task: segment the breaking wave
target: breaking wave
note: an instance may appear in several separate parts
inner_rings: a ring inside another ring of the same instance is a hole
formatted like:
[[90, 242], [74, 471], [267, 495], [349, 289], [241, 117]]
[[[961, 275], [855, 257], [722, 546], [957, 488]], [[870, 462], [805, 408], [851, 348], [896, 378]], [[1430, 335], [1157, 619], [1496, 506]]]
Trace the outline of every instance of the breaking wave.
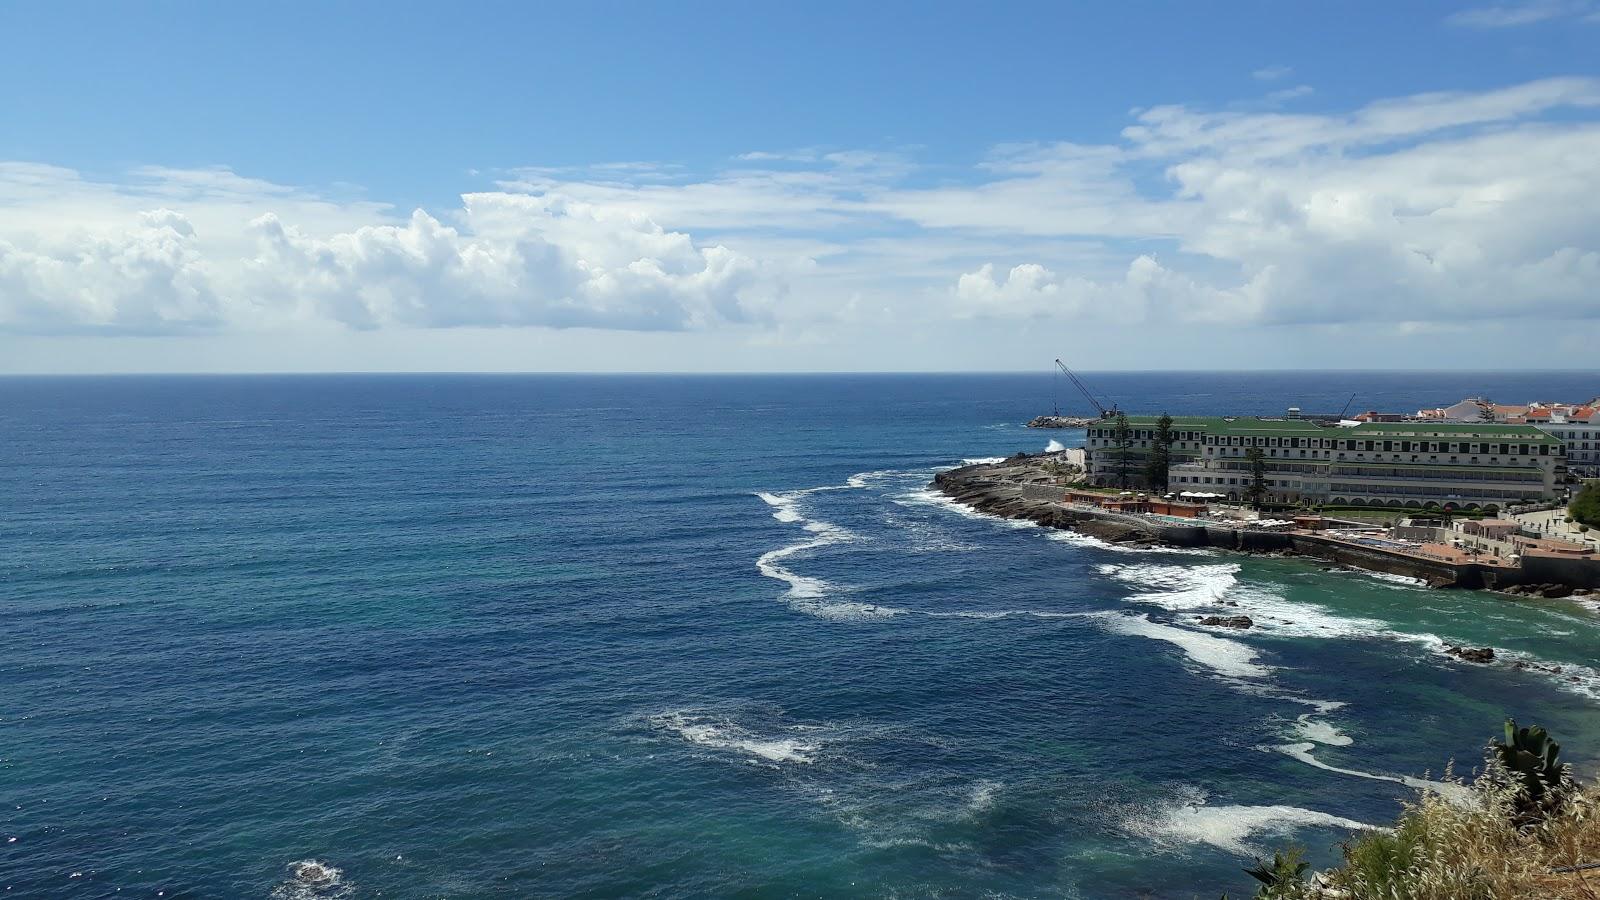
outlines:
[[1316, 747], [1312, 742], [1281, 745], [1270, 748], [1306, 764], [1322, 770], [1354, 777], [1397, 783], [1420, 790], [1433, 791], [1454, 802], [1463, 802], [1471, 799], [1472, 793], [1469, 787], [1460, 783], [1435, 781], [1402, 775], [1388, 775], [1338, 767], [1319, 760], [1310, 752]]
[[1067, 448], [1062, 443], [1052, 438], [1048, 443], [1044, 451], [1054, 453], [1063, 451]]
[[[810, 764], [822, 746], [813, 738], [803, 738], [792, 735], [759, 734], [726, 719], [706, 714], [681, 711], [673, 711], [650, 717], [650, 724], [657, 729], [672, 733], [692, 744], [717, 750], [727, 751], [771, 764], [787, 763]], [[787, 731], [803, 733], [809, 730], [804, 726], [788, 726]]]
[[[1353, 743], [1353, 739], [1346, 735], [1336, 726], [1328, 722], [1315, 718], [1318, 713], [1308, 713], [1296, 718], [1294, 729], [1296, 735], [1306, 741], [1332, 746], [1348, 746]], [[1332, 704], [1335, 708], [1343, 704]]]
[[1313, 827], [1352, 830], [1368, 830], [1375, 827], [1355, 820], [1303, 808], [1283, 805], [1254, 806], [1236, 805], [1207, 805], [1202, 800], [1185, 802], [1158, 810], [1152, 814], [1136, 815], [1125, 822], [1125, 829], [1160, 846], [1208, 845], [1239, 856], [1257, 855], [1263, 850], [1250, 839], [1260, 837], [1284, 838], [1301, 828]]
[[898, 505], [909, 507], [930, 506], [949, 511], [970, 519], [983, 521], [1003, 527], [1015, 529], [1034, 529], [1040, 527], [1031, 521], [1001, 518], [975, 510], [932, 488], [925, 487], [896, 495], [891, 500]]
[[1099, 614], [1108, 629], [1116, 633], [1139, 636], [1163, 641], [1179, 647], [1190, 660], [1220, 675], [1233, 678], [1262, 678], [1270, 674], [1270, 668], [1258, 663], [1256, 651], [1248, 645], [1191, 629], [1156, 622], [1145, 616], [1113, 614]]
[[1202, 548], [1190, 548], [1170, 546], [1158, 544], [1142, 545], [1112, 543], [1079, 531], [1059, 529], [1049, 531], [1048, 539], [1074, 546], [1121, 553], [1140, 554], [1159, 554], [1179, 556], [1195, 556], [1214, 557], [1218, 555], [1216, 551]]
[[354, 886], [344, 881], [342, 870], [317, 860], [302, 860], [288, 864], [289, 876], [273, 889], [269, 895], [272, 900], [337, 900], [351, 895]]
[[762, 554], [756, 561], [757, 569], [767, 577], [784, 582], [789, 586], [785, 596], [793, 609], [821, 618], [839, 620], [882, 619], [906, 612], [897, 608], [857, 602], [825, 600], [834, 587], [823, 579], [799, 574], [783, 565], [782, 561], [795, 555], [855, 540], [855, 534], [832, 523], [809, 520], [798, 509], [799, 501], [808, 493], [819, 489], [778, 494], [761, 492], [756, 495], [773, 508], [773, 517], [782, 523], [800, 523], [813, 537]]
[[1412, 587], [1428, 587], [1427, 582], [1420, 578], [1372, 570], [1356, 568], [1349, 568], [1345, 570], [1376, 580], [1399, 586]]
[[1102, 564], [1097, 572], [1143, 590], [1124, 597], [1126, 601], [1152, 604], [1173, 612], [1221, 612], [1249, 614], [1254, 622], [1253, 632], [1271, 636], [1328, 638], [1361, 637], [1396, 638], [1427, 643], [1433, 636], [1407, 634], [1393, 630], [1388, 623], [1377, 619], [1337, 616], [1323, 607], [1305, 601], [1290, 601], [1265, 586], [1239, 583], [1240, 564], [1232, 563], [1192, 566], [1143, 563], [1137, 564]]

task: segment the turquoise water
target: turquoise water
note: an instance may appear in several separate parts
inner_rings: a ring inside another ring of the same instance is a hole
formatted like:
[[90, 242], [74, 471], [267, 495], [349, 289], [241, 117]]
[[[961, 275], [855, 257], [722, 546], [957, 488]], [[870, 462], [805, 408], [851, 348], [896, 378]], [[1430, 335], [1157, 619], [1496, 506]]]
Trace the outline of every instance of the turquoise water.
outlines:
[[[0, 379], [0, 883], [15, 897], [801, 896], [1205, 897], [1246, 892], [1250, 854], [1295, 840], [1326, 864], [1356, 826], [1391, 820], [1410, 779], [1433, 778], [1450, 758], [1469, 769], [1505, 714], [1551, 726], [1586, 773], [1600, 768], [1599, 620], [1586, 606], [1447, 591], [1291, 560], [1111, 548], [1081, 537], [975, 516], [925, 490], [935, 470], [1064, 438], [1016, 426], [1052, 404], [1048, 377], [571, 378], [403, 377]], [[1183, 413], [1339, 407], [1357, 389], [1364, 407], [1416, 408], [1486, 392], [1502, 398], [1592, 396], [1597, 378], [1577, 375], [1246, 376], [1100, 376], [1095, 385], [1134, 409]], [[1446, 639], [1565, 667], [1562, 675], [1456, 663], [1439, 652]], [[1250, 613], [1261, 626], [1243, 634], [1195, 628], [1193, 617], [1217, 608]]]

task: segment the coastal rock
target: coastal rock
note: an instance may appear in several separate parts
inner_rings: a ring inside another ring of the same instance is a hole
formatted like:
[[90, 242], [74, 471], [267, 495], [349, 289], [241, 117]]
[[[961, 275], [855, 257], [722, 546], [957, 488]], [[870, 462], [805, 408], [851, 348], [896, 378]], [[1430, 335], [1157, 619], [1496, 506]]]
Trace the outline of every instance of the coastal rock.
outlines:
[[1075, 417], [1054, 415], [1039, 415], [1025, 424], [1027, 428], [1085, 428], [1096, 420]]
[[1571, 586], [1554, 584], [1544, 587], [1540, 595], [1547, 599], [1559, 599], [1572, 596], [1574, 592]]
[[1247, 629], [1253, 627], [1253, 620], [1248, 616], [1243, 615], [1229, 616], [1214, 616], [1198, 617], [1199, 624], [1203, 626], [1232, 628], [1239, 629]]
[[1076, 527], [1080, 532], [1110, 543], [1150, 543], [1154, 538], [1149, 532], [1129, 524], [1104, 520], [1085, 520], [1078, 523]]
[[1467, 662], [1486, 664], [1494, 661], [1496, 657], [1493, 648], [1486, 647], [1482, 648], [1475, 648], [1447, 646], [1444, 652]]

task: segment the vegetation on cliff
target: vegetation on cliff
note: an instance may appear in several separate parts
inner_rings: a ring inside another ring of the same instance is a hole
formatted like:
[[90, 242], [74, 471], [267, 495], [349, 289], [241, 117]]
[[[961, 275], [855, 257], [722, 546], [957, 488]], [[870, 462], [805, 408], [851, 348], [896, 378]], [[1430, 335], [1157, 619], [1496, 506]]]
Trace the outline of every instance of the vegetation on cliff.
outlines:
[[1573, 520], [1579, 523], [1600, 528], [1600, 480], [1587, 482], [1575, 497], [1569, 506], [1568, 511]]
[[1498, 900], [1502, 898], [1548, 898], [1552, 900], [1600, 900], [1600, 794], [1593, 785], [1578, 785], [1559, 758], [1560, 747], [1542, 728], [1520, 728], [1508, 720], [1504, 738], [1490, 744], [1483, 773], [1472, 784], [1468, 799], [1449, 799], [1430, 791], [1406, 806], [1393, 828], [1366, 832], [1345, 844], [1343, 865], [1309, 878], [1298, 848], [1279, 853], [1246, 871], [1263, 884], [1255, 896], [1264, 900]]

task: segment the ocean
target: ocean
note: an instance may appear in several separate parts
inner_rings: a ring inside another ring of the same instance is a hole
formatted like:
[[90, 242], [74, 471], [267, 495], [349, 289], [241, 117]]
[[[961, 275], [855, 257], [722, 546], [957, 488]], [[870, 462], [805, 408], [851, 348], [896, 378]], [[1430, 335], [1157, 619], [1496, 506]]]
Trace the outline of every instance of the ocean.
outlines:
[[[1505, 716], [1550, 727], [1585, 776], [1600, 769], [1600, 617], [1580, 603], [1517, 601], [1292, 560], [1126, 547], [969, 513], [926, 489], [940, 468], [1081, 439], [1081, 432], [1031, 432], [1019, 424], [1055, 405], [1083, 412], [1057, 379], [1044, 374], [829, 376], [341, 376], [0, 378], [0, 888], [10, 897], [1140, 897], [1245, 896], [1251, 856], [1296, 842], [1321, 866], [1362, 826], [1390, 822], [1418, 782], [1472, 771]], [[1279, 414], [1287, 407], [1413, 409], [1486, 394], [1504, 402], [1600, 394], [1596, 373], [1190, 373], [1090, 375], [1091, 386], [1133, 412]], [[1445, 641], [1498, 648], [1503, 658], [1562, 665], [1562, 674], [1460, 663], [1441, 653]], [[1193, 616], [1231, 601], [1259, 627], [1229, 634], [1192, 627]]]

